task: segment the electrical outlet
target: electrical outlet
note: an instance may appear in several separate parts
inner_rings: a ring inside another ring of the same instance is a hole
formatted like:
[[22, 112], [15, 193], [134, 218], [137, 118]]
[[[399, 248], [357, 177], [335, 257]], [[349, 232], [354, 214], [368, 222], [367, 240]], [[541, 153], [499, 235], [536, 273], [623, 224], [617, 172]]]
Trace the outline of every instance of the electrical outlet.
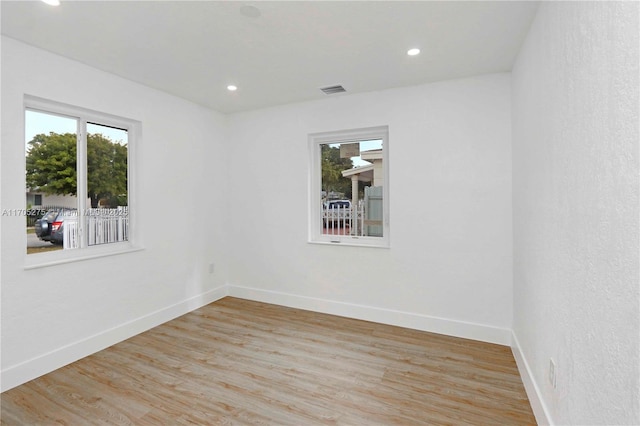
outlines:
[[213, 274], [215, 269], [213, 261], [212, 263], [209, 263], [209, 267], [208, 267], [210, 275], [211, 274]]
[[549, 381], [553, 388], [556, 389], [557, 383], [557, 366], [553, 358], [550, 358], [549, 367]]

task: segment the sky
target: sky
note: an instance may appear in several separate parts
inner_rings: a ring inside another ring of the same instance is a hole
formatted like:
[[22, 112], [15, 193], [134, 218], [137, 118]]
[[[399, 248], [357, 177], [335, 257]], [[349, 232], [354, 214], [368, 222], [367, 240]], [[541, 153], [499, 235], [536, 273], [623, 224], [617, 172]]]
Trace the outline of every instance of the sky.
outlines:
[[[62, 134], [67, 133], [76, 133], [77, 129], [77, 119], [35, 111], [27, 110], [25, 116], [25, 149], [28, 148], [28, 142], [32, 140], [35, 135], [40, 134], [48, 134], [51, 132]], [[87, 133], [100, 133], [114, 142], [118, 142], [122, 144], [126, 144], [128, 140], [126, 130], [118, 129], [87, 123]]]
[[[32, 140], [35, 135], [40, 134], [48, 134], [51, 132], [62, 134], [67, 133], [76, 133], [77, 129], [77, 120], [73, 118], [36, 111], [27, 110], [25, 118], [25, 152], [28, 148], [28, 142]], [[118, 129], [87, 123], [87, 133], [100, 133], [112, 141], [126, 144], [128, 140], [126, 131]], [[360, 151], [364, 151], [382, 148], [382, 140], [360, 141]], [[371, 164], [361, 159], [359, 156], [351, 158], [355, 167]], [[331, 146], [338, 146], [341, 144], [331, 144]]]
[[[360, 141], [360, 152], [365, 151], [377, 149], [382, 149], [382, 140], [371, 140], [369, 141]], [[356, 157], [351, 157], [354, 167], [372, 164], [363, 160], [358, 156]], [[339, 147], [341, 144], [330, 144], [331, 147]]]

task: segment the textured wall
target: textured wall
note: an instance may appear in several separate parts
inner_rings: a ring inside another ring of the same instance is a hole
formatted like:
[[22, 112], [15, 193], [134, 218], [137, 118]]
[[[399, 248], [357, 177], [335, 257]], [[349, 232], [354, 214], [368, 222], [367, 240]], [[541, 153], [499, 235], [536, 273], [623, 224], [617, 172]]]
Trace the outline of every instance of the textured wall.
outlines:
[[[555, 424], [640, 424], [640, 342], [639, 239], [638, 78], [638, 2], [549, 2], [542, 4], [513, 71], [513, 194], [514, 216], [514, 330], [550, 418]], [[550, 357], [557, 361], [557, 389], [552, 388], [547, 378]]]

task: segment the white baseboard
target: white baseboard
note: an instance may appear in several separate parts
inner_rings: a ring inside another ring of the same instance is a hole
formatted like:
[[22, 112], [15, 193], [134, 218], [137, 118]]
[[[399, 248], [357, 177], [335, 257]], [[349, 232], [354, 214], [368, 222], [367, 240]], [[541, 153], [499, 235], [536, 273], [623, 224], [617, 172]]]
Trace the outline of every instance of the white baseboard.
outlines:
[[531, 406], [538, 425], [552, 426], [551, 417], [541, 395], [539, 388], [523, 353], [516, 335], [513, 331], [511, 348], [521, 377]]
[[441, 334], [498, 344], [507, 346], [511, 346], [511, 330], [479, 324], [453, 320], [382, 308], [335, 301], [246, 287], [230, 286], [228, 295], [240, 298], [335, 315], [374, 322], [398, 326]]
[[[381, 323], [508, 346], [515, 342], [516, 346], [514, 353], [537, 419], [542, 424], [550, 424], [539, 420], [538, 415], [530, 387], [535, 395], [536, 387], [530, 379], [527, 385], [528, 368], [517, 346], [517, 340], [510, 329], [494, 327], [480, 324], [435, 317], [408, 312], [297, 295], [239, 286], [222, 286], [217, 288], [79, 341], [73, 343], [37, 357], [9, 367], [0, 372], [0, 391], [5, 391], [113, 345], [224, 297], [230, 296], [351, 318]], [[544, 406], [540, 404], [542, 412], [546, 416]]]
[[82, 340], [73, 343], [37, 357], [7, 368], [0, 373], [0, 391], [5, 391], [78, 360], [157, 326], [215, 301], [227, 296], [227, 286], [222, 286], [118, 326]]

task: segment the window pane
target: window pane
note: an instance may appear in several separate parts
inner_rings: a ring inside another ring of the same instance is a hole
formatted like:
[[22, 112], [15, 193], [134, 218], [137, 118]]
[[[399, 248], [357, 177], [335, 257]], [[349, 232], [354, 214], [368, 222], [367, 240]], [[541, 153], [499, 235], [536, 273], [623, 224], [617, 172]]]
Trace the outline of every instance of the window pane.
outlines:
[[384, 182], [382, 140], [367, 140], [344, 143], [329, 143], [320, 145], [321, 155], [321, 164], [322, 234], [383, 237], [383, 188]]
[[128, 226], [129, 222], [128, 205], [128, 135], [127, 130], [94, 123], [87, 123], [87, 189], [91, 207], [87, 209], [85, 221], [86, 229], [86, 244], [90, 246], [101, 244], [128, 241]]
[[63, 209], [77, 209], [77, 165], [76, 154], [77, 139], [76, 135], [78, 123], [76, 119], [37, 111], [26, 110], [25, 117], [26, 196], [27, 204], [27, 254], [62, 249], [62, 222], [56, 220], [57, 213]]

